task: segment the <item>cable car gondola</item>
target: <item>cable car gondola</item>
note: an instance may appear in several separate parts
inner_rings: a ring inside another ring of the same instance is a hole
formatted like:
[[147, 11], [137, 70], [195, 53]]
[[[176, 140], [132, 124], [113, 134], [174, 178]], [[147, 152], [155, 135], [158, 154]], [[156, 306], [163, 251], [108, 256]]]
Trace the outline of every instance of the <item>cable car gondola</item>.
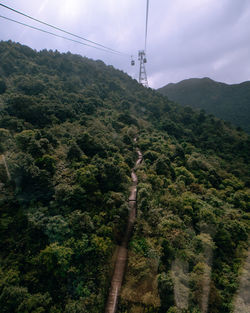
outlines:
[[135, 62], [132, 55], [131, 58], [131, 66], [134, 66], [135, 64]]

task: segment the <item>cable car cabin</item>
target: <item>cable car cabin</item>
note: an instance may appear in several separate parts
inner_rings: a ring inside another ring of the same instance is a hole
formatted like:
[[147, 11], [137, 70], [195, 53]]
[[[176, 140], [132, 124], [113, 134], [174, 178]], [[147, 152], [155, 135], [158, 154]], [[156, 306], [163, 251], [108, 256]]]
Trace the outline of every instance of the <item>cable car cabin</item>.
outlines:
[[134, 66], [135, 65], [135, 61], [133, 60], [131, 60], [131, 66]]
[[147, 59], [145, 57], [143, 60], [144, 63], [147, 63]]

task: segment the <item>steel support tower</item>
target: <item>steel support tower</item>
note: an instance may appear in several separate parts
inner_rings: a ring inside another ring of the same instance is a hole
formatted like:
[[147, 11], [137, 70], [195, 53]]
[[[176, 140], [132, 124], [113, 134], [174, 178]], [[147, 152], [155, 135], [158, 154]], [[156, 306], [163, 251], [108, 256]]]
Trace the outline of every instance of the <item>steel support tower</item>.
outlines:
[[144, 50], [140, 50], [138, 53], [138, 59], [140, 63], [139, 78], [139, 83], [146, 87], [148, 87], [148, 84], [146, 70], [145, 63], [147, 62], [146, 55]]

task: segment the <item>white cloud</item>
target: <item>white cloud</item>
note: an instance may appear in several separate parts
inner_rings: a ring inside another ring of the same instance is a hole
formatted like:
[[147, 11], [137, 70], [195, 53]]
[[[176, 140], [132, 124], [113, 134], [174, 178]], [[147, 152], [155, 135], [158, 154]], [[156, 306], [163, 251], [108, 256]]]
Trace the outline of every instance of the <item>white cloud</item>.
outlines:
[[[250, 60], [249, 56], [250, 46], [250, 29], [249, 25], [250, 15], [250, 2], [246, 0], [158, 0], [150, 0], [148, 39], [148, 57], [147, 70], [151, 86], [158, 87], [169, 82], [192, 77], [210, 76], [212, 78], [229, 82], [238, 82], [250, 77]], [[120, 51], [133, 54], [137, 60], [137, 51], [144, 47], [145, 16], [146, 0], [73, 0], [35, 1], [17, 0], [10, 5], [9, 1], [3, 0], [2, 2], [35, 17], [62, 28]], [[38, 49], [48, 48], [82, 54], [94, 59], [100, 59], [125, 71], [134, 76], [139, 67], [130, 67], [130, 58], [118, 57], [62, 40], [0, 20], [0, 39], [19, 41], [32, 47]], [[0, 7], [1, 14], [32, 24], [33, 23]], [[46, 27], [38, 24], [42, 28]]]

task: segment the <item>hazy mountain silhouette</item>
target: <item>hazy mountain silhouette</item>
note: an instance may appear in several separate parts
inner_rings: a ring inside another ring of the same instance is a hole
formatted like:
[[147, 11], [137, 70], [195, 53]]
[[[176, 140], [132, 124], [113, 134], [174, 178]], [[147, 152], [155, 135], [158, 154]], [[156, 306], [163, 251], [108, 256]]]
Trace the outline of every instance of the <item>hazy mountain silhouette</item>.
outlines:
[[216, 116], [230, 122], [236, 126], [239, 126], [249, 133], [250, 131], [250, 81], [242, 82], [244, 83], [230, 85], [223, 83], [214, 81], [209, 78], [191, 78], [175, 84], [171, 83], [157, 90], [164, 95], [168, 96], [169, 99], [186, 106], [187, 105], [196, 108], [203, 109], [208, 113], [214, 114]]

